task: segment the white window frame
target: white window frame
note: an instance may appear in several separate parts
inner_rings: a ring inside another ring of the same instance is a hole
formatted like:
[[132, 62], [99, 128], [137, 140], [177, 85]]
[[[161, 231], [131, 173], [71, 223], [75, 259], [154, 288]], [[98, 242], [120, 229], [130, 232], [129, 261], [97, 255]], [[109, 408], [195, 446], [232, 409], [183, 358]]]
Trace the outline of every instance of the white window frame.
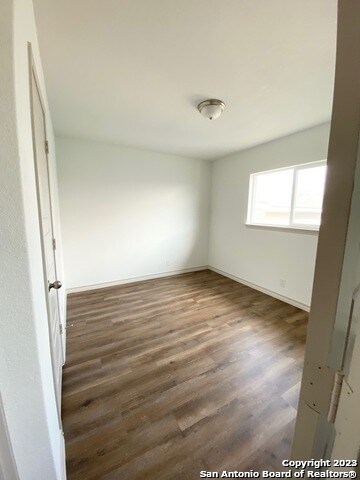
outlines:
[[[319, 230], [319, 226], [306, 224], [293, 223], [294, 211], [294, 206], [297, 189], [298, 179], [298, 173], [300, 170], [319, 167], [327, 164], [327, 160], [321, 160], [302, 164], [275, 169], [258, 172], [250, 174], [247, 219], [248, 220], [244, 223], [249, 226], [291, 230], [306, 230], [318, 232]], [[255, 202], [254, 204], [255, 196], [256, 184], [255, 180], [257, 176], [264, 174], [281, 171], [285, 171], [287, 170], [294, 170], [293, 179], [290, 212], [290, 217], [289, 224], [282, 225], [258, 223], [253, 221]]]

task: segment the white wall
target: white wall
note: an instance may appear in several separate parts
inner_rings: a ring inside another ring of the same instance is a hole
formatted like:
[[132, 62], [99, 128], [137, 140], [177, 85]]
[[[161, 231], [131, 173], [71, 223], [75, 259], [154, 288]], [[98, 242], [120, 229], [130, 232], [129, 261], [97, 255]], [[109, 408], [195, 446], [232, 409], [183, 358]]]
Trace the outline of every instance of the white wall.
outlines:
[[[249, 178], [251, 173], [314, 161], [326, 159], [330, 125], [326, 124], [261, 145], [215, 161], [212, 172], [212, 190], [209, 265], [270, 291], [288, 298], [306, 306], [310, 305], [311, 294], [317, 245], [317, 234], [307, 232], [246, 226], [249, 183]], [[280, 279], [286, 279], [286, 288], [280, 288]]]
[[[47, 128], [51, 153], [50, 157], [52, 181], [54, 185], [54, 143], [37, 41], [35, 24], [31, 0], [1, 0], [0, 30], [1, 62], [0, 68], [1, 118], [6, 121], [0, 122], [1, 163], [0, 188], [0, 240], [1, 246], [0, 293], [0, 384], [3, 409], [9, 433], [10, 445], [21, 480], [58, 479], [63, 476], [63, 460], [62, 455], [63, 441], [58, 422], [53, 384], [46, 306], [46, 295], [43, 274], [32, 144], [29, 87], [28, 56], [28, 40], [32, 43], [34, 57], [47, 117]], [[59, 224], [57, 218], [55, 228], [59, 239]], [[58, 251], [59, 268], [61, 272], [61, 252]], [[56, 193], [53, 200], [56, 206]]]
[[208, 238], [210, 167], [208, 162], [148, 151], [77, 139], [56, 138], [60, 207], [64, 251], [65, 271], [68, 287], [80, 287], [169, 272], [207, 265], [208, 259]]
[[[250, 174], [259, 171], [326, 159], [329, 128], [326, 124], [217, 160], [213, 163], [85, 140], [66, 138], [56, 138], [61, 218], [64, 247], [65, 272], [68, 288], [76, 288], [119, 281], [208, 265], [305, 306], [310, 305], [310, 300], [318, 235], [313, 232], [280, 230], [245, 226]], [[286, 279], [286, 288], [280, 288], [280, 279]], [[209, 204], [211, 204], [211, 221], [209, 226]], [[209, 179], [212, 183], [210, 203]]]

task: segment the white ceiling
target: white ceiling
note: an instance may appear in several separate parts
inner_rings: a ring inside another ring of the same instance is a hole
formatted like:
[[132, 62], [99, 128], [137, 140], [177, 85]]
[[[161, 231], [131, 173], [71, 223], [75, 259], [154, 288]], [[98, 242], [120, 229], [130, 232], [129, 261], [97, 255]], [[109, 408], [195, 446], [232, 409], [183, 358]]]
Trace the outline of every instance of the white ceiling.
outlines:
[[[71, 0], [34, 0], [42, 58], [51, 110], [56, 134], [88, 138], [200, 158], [212, 159], [325, 122], [330, 119], [335, 56], [336, 26], [336, 0]], [[227, 108], [220, 119], [213, 121], [205, 120], [196, 109], [196, 105], [206, 98], [218, 98], [226, 102]]]

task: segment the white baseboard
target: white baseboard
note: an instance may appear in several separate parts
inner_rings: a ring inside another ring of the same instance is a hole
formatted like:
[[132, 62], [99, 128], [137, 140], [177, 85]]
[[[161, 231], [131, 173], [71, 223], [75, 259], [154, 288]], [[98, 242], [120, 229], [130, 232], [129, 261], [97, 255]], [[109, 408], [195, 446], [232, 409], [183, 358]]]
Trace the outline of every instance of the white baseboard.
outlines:
[[204, 266], [195, 267], [173, 271], [136, 277], [128, 278], [116, 281], [71, 288], [67, 289], [67, 294], [82, 292], [104, 288], [149, 280], [154, 279], [173, 276], [181, 274], [205, 270], [209, 269], [219, 274], [229, 278], [239, 283], [243, 284], [277, 299], [308, 312], [311, 310], [309, 306], [285, 296], [272, 291], [253, 283], [217, 268], [216, 267], [204, 265]]
[[260, 286], [247, 281], [241, 278], [231, 274], [223, 271], [217, 268], [212, 266], [208, 266], [208, 269], [213, 271], [219, 274], [229, 278], [239, 283], [243, 284], [261, 292], [278, 299], [284, 302], [294, 306], [307, 312], [311, 311], [310, 310], [310, 306], [297, 301], [277, 293]]
[[207, 270], [209, 266], [205, 265], [203, 266], [195, 267], [174, 271], [160, 273], [136, 277], [132, 277], [116, 281], [98, 284], [89, 285], [78, 287], [70, 288], [66, 290], [67, 294], [82, 292], [90, 290], [94, 290], [104, 288], [120, 285], [138, 282], [154, 279], [172, 276], [199, 271]]

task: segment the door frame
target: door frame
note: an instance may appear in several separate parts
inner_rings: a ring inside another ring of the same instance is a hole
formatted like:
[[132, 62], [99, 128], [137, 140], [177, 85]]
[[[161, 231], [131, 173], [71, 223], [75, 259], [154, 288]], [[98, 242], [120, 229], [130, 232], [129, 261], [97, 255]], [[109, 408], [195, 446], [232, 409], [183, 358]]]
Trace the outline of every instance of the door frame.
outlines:
[[321, 225], [320, 227], [315, 272], [306, 346], [304, 366], [298, 411], [291, 455], [293, 459], [329, 458], [333, 447], [334, 433], [334, 424], [328, 420], [329, 407], [334, 386], [336, 372], [342, 372], [351, 326], [351, 309], [353, 289], [349, 285], [349, 281], [353, 276], [356, 262], [352, 258], [352, 228], [350, 224], [356, 168], [359, 164], [358, 151], [360, 131], [360, 3], [347, 0], [338, 0], [337, 46], [334, 93], [327, 167], [327, 176]]
[[[57, 408], [58, 421], [60, 430], [62, 431], [61, 408], [61, 398], [58, 398], [57, 390], [57, 386], [55, 382], [56, 377], [55, 370], [57, 366], [54, 364], [53, 345], [51, 336], [50, 313], [50, 308], [48, 292], [48, 283], [46, 265], [46, 257], [43, 232], [41, 209], [41, 201], [39, 183], [39, 176], [36, 147], [36, 141], [34, 117], [33, 85], [37, 89], [42, 110], [44, 117], [44, 132], [47, 143], [48, 140], [46, 126], [46, 113], [35, 64], [31, 42], [28, 43], [29, 86], [30, 94], [30, 106], [31, 118], [32, 138], [34, 166], [36, 185], [37, 205], [41, 246], [42, 264], [44, 287], [44, 291], [46, 303], [48, 326], [48, 335], [51, 354], [51, 363], [52, 369], [53, 385]], [[48, 151], [46, 151], [47, 169], [49, 192], [50, 211], [52, 230], [54, 234], [54, 223], [52, 202], [51, 193], [51, 188]], [[58, 292], [56, 293], [59, 324], [61, 326], [60, 305]], [[62, 358], [62, 362], [64, 365], [64, 354], [61, 336], [62, 332], [59, 332], [60, 338], [60, 346]], [[54, 253], [54, 265], [55, 275], [57, 279], [56, 255]]]

